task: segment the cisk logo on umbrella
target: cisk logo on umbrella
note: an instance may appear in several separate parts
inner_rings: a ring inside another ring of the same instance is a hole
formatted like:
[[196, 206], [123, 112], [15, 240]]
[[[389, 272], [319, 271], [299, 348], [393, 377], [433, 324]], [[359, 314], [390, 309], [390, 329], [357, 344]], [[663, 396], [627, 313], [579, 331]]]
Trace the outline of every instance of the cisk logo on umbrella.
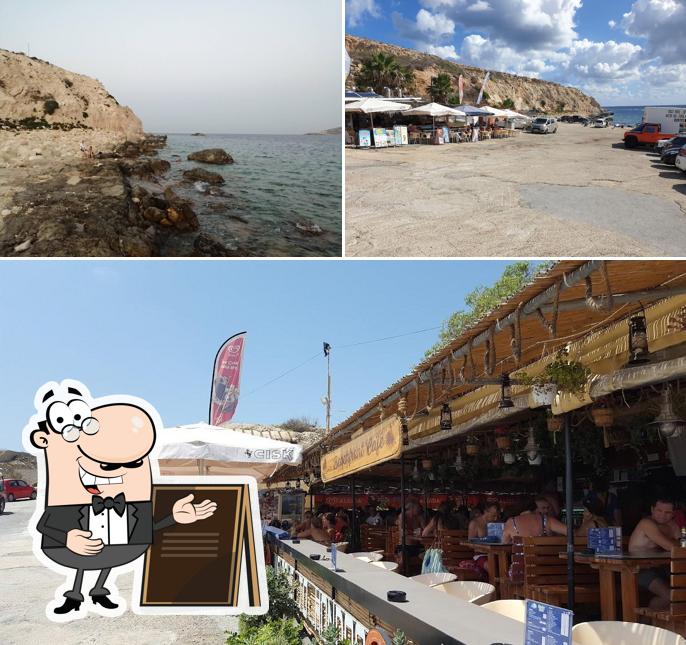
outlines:
[[126, 394], [94, 398], [84, 384], [71, 379], [43, 384], [34, 397], [35, 412], [23, 430], [24, 447], [38, 457], [38, 494], [36, 510], [30, 523], [35, 556], [48, 567], [66, 577], [45, 609], [48, 619], [61, 622], [84, 617], [88, 612], [117, 617], [126, 611], [126, 601], [119, 595], [114, 581], [121, 572], [135, 570], [132, 607], [136, 613], [207, 614], [266, 613], [268, 602], [256, 481], [253, 477], [160, 477], [155, 442], [163, 426], [159, 413], [146, 401]]

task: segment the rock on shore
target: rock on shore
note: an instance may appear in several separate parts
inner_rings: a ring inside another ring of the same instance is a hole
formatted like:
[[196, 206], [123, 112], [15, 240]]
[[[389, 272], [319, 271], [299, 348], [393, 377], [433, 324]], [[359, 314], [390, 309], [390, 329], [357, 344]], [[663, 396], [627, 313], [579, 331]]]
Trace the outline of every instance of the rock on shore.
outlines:
[[188, 155], [187, 159], [193, 161], [198, 161], [204, 163], [222, 165], [234, 163], [234, 159], [225, 151], [216, 147], [215, 149], [208, 149], [194, 152]]
[[205, 182], [212, 185], [222, 185], [226, 182], [223, 177], [217, 173], [198, 168], [188, 170], [183, 172], [184, 178], [192, 182], [198, 181]]

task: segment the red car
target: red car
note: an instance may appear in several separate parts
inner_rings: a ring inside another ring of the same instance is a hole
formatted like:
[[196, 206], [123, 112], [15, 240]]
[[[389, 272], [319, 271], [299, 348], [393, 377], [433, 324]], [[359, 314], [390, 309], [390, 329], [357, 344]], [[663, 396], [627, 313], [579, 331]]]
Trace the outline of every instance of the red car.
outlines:
[[6, 498], [6, 494], [4, 491], [4, 480], [0, 479], [0, 515], [4, 512], [5, 508]]
[[7, 501], [12, 502], [20, 498], [25, 498], [36, 499], [36, 489], [23, 480], [7, 479], [2, 480], [4, 487], [4, 491]]

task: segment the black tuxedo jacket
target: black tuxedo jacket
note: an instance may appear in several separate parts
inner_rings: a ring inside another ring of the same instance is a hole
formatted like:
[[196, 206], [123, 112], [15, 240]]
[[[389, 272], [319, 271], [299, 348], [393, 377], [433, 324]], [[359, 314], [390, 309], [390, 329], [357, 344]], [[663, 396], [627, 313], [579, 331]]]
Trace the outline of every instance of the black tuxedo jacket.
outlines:
[[[68, 531], [75, 529], [89, 530], [89, 514], [90, 505], [86, 504], [72, 505], [47, 506], [37, 525], [37, 529], [42, 535], [41, 549], [65, 547]], [[153, 532], [170, 526], [175, 523], [172, 514], [153, 524], [152, 504], [149, 500], [142, 502], [127, 502], [126, 512], [127, 512], [129, 544], [151, 544], [153, 540]]]

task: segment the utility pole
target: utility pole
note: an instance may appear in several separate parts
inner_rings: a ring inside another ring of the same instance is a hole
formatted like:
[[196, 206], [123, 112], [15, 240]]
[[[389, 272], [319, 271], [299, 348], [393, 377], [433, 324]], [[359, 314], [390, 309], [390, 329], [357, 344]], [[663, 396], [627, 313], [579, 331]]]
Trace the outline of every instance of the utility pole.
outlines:
[[325, 398], [326, 408], [326, 433], [330, 433], [330, 423], [331, 401], [331, 376], [330, 361], [331, 345], [324, 341], [323, 346], [324, 355], [327, 360], [327, 394]]

